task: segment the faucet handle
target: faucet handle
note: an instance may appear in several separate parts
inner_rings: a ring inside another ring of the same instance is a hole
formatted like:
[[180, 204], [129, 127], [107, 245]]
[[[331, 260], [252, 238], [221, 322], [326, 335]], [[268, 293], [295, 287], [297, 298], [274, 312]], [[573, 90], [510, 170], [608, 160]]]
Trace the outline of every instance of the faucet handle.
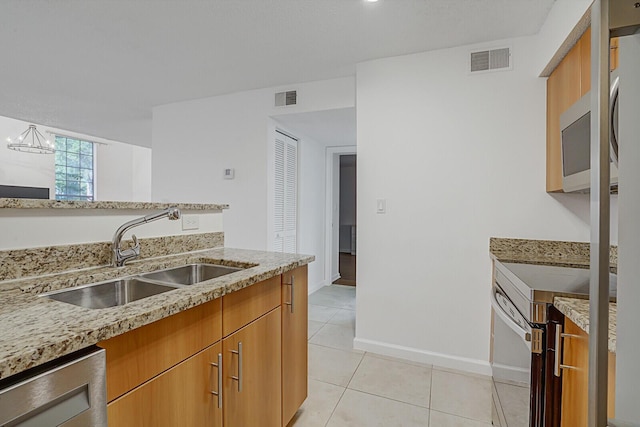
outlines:
[[136, 235], [132, 235], [133, 244], [134, 244], [132, 248], [130, 249], [137, 255], [139, 255], [140, 251], [140, 245], [138, 239]]

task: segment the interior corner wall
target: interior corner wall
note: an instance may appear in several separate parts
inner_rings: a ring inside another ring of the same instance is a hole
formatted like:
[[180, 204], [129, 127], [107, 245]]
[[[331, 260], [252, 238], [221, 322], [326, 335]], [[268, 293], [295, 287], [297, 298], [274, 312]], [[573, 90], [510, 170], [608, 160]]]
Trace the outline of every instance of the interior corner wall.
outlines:
[[98, 200], [121, 201], [150, 201], [151, 195], [151, 149], [122, 143], [110, 142], [109, 144], [96, 144], [96, 195]]
[[[475, 46], [467, 46], [366, 62], [358, 65], [356, 80], [357, 105], [358, 183], [358, 266], [356, 347], [476, 372], [489, 373], [491, 262], [489, 256], [489, 238], [493, 236], [523, 238], [580, 241], [589, 241], [589, 200], [587, 195], [551, 196], [545, 192], [546, 144], [546, 87], [544, 79], [539, 78], [533, 53], [537, 45], [535, 36]], [[470, 49], [506, 45], [512, 46], [513, 70], [470, 75], [467, 69]], [[376, 199], [386, 199], [387, 214], [376, 214]]]
[[534, 71], [539, 75], [552, 58], [573, 29], [590, 7], [593, 1], [591, 0], [556, 0], [536, 38], [536, 48], [531, 54], [535, 56]]
[[[229, 203], [230, 207], [225, 213], [225, 245], [229, 247], [264, 250], [268, 243], [268, 147], [272, 126], [270, 117], [283, 114], [353, 107], [355, 100], [355, 83], [353, 77], [347, 77], [236, 93], [155, 107], [153, 113], [152, 199], [158, 201]], [[294, 106], [274, 107], [275, 92], [296, 89], [298, 104]], [[222, 173], [225, 168], [235, 168], [235, 179], [225, 180]]]
[[298, 147], [298, 230], [297, 234], [298, 244], [298, 252], [315, 255], [315, 261], [308, 266], [308, 280], [310, 292], [318, 289], [323, 286], [330, 284], [325, 276], [325, 216], [325, 153], [326, 145], [302, 134], [294, 134], [299, 138]]

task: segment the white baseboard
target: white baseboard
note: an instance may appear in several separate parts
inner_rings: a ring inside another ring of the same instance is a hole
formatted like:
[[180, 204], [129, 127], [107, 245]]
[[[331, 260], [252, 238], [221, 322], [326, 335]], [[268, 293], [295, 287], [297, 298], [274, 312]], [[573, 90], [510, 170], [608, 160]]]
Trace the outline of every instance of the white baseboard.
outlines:
[[341, 275], [338, 273], [334, 275], [331, 279], [328, 284], [330, 284], [341, 278]]
[[491, 367], [488, 361], [461, 357], [427, 351], [419, 349], [392, 344], [355, 337], [354, 342], [354, 348], [356, 349], [383, 355], [404, 359], [416, 362], [435, 365], [436, 366], [484, 375], [491, 376]]
[[331, 284], [331, 282], [327, 283], [323, 281], [319, 282], [314, 285], [309, 285], [308, 288], [308, 293], [309, 295], [315, 292], [323, 287]]

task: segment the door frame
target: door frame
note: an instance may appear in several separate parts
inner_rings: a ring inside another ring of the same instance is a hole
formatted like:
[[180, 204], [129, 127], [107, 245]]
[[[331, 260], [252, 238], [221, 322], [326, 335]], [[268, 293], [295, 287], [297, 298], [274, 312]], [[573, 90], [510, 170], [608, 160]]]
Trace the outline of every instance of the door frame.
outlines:
[[339, 183], [339, 155], [357, 155], [357, 145], [351, 145], [349, 146], [330, 146], [326, 147], [325, 174], [325, 192], [326, 196], [325, 207], [325, 272], [324, 276], [327, 281], [326, 285], [330, 285], [339, 278], [339, 270], [338, 266], [339, 258], [339, 250], [334, 251], [334, 245], [337, 249], [339, 235], [335, 232], [339, 232], [339, 225], [334, 229], [333, 225], [335, 220], [339, 221], [339, 192], [334, 192], [335, 174], [338, 173], [338, 185]]

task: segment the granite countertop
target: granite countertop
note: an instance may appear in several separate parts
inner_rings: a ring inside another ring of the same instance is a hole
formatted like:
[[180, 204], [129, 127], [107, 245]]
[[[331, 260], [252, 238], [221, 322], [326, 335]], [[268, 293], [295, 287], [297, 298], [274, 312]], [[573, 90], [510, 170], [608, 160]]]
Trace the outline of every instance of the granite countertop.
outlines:
[[[572, 320], [577, 326], [587, 333], [589, 332], [589, 300], [560, 297], [556, 297], [554, 300], [554, 306], [568, 318]], [[609, 323], [608, 346], [608, 350], [614, 354], [616, 351], [616, 335], [617, 303], [609, 303]]]
[[[504, 263], [518, 263], [556, 266], [588, 269], [590, 262], [590, 242], [575, 242], [544, 240], [535, 240], [491, 237], [489, 248], [491, 256]], [[617, 273], [617, 246], [613, 245], [610, 248], [610, 272]]]
[[[0, 380], [30, 368], [201, 304], [314, 261], [314, 256], [224, 248], [217, 248], [132, 262], [123, 268], [100, 267], [24, 280], [14, 280], [0, 287]], [[182, 288], [156, 295], [121, 306], [102, 309], [88, 309], [38, 296], [38, 293], [63, 287], [64, 282], [77, 286], [195, 262], [210, 262], [247, 268], [241, 271]]]
[[182, 210], [188, 211], [192, 210], [197, 211], [219, 211], [230, 208], [228, 204], [177, 203], [157, 202], [139, 202], [117, 201], [62, 201], [46, 199], [0, 198], [0, 208], [9, 209], [97, 209], [140, 210], [154, 210], [165, 209], [171, 207], [176, 207]]
[[[492, 258], [504, 263], [516, 263], [546, 265], [565, 267], [582, 268], [588, 269], [590, 262], [590, 244], [586, 242], [577, 242], [500, 238], [492, 237], [490, 241], [490, 254]], [[554, 306], [583, 330], [588, 333], [589, 325], [589, 300], [563, 297], [554, 297]], [[616, 349], [616, 327], [617, 303], [610, 303], [609, 316], [608, 350], [615, 353]], [[618, 251], [616, 246], [610, 246], [610, 271], [615, 274], [617, 270]]]

